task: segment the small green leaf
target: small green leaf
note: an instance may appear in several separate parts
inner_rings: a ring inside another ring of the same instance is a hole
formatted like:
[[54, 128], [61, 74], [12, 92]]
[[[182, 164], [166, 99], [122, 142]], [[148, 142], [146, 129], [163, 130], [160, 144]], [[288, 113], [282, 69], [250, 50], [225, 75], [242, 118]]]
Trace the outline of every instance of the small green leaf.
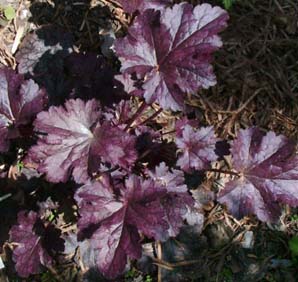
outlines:
[[292, 254], [293, 257], [298, 256], [298, 237], [296, 236], [292, 237], [289, 241], [289, 248]]
[[291, 221], [298, 221], [298, 214], [295, 214], [291, 216]]
[[14, 19], [16, 14], [15, 15], [15, 11], [13, 7], [9, 6], [5, 8], [4, 9], [4, 15], [7, 20], [11, 20]]
[[55, 214], [53, 213], [51, 213], [48, 218], [48, 221], [52, 222], [55, 218]]
[[235, 0], [223, 0], [223, 4], [225, 9], [227, 10], [230, 9], [233, 3], [237, 1]]
[[24, 163], [22, 161], [18, 161], [16, 165], [17, 168], [19, 173], [21, 172], [24, 167]]

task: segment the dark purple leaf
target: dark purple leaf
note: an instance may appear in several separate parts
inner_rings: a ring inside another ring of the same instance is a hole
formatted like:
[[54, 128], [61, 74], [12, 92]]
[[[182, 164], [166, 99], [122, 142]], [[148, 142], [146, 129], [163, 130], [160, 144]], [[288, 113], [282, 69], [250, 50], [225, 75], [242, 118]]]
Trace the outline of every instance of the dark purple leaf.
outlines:
[[173, 1], [169, 0], [115, 0], [119, 3], [120, 3], [126, 13], [132, 13], [136, 11], [142, 12], [147, 9], [160, 9], [165, 7], [166, 5], [171, 3]]
[[[36, 234], [41, 236], [41, 241], [42, 247], [46, 250], [49, 255], [53, 257], [56, 253], [60, 253], [64, 251], [64, 239], [61, 238], [61, 230], [56, 228], [53, 224], [46, 223], [46, 225], [42, 224], [41, 227], [40, 234], [38, 233], [36, 229], [35, 230]], [[40, 223], [42, 223], [41, 220]]]
[[0, 132], [1, 136], [0, 143], [0, 151], [4, 152], [8, 150], [10, 141], [10, 139], [16, 138], [21, 136], [22, 127], [30, 124], [36, 115], [38, 113], [43, 110], [47, 100], [44, 90], [39, 89], [38, 85], [32, 80], [25, 81], [22, 76], [15, 73], [14, 71], [7, 68], [0, 69]]
[[100, 181], [87, 184], [80, 188], [76, 193], [75, 198], [79, 206], [80, 218], [78, 224], [79, 230], [84, 233], [89, 228], [93, 229], [93, 233], [91, 237], [91, 245], [96, 251], [97, 264], [100, 270], [109, 278], [114, 278], [122, 272], [126, 264], [127, 256], [136, 259], [141, 256], [141, 249], [140, 238], [138, 230], [147, 236], [157, 239], [165, 239], [167, 236], [168, 225], [165, 219], [165, 215], [159, 199], [166, 194], [166, 190], [149, 180], [142, 181], [139, 177], [132, 175], [126, 181], [124, 186], [120, 188], [120, 195], [116, 196], [115, 189], [106, 175]]
[[230, 153], [230, 146], [228, 142], [229, 141], [224, 140], [221, 140], [216, 143], [216, 145], [215, 152], [218, 157], [220, 158], [218, 159], [223, 159], [223, 157], [229, 155]]
[[163, 186], [167, 190], [167, 194], [162, 200], [162, 205], [165, 210], [167, 221], [169, 225], [169, 236], [173, 237], [179, 234], [180, 229], [183, 224], [183, 221], [189, 210], [193, 208], [194, 204], [194, 200], [188, 192], [187, 187], [184, 183], [184, 175], [182, 171], [173, 169], [171, 172], [164, 162], [160, 164], [160, 165], [156, 167], [154, 173], [151, 172], [150, 175], [153, 180]]
[[220, 47], [222, 43], [217, 33], [225, 27], [228, 17], [227, 13], [219, 7], [212, 8], [209, 4], [205, 4], [199, 5], [194, 8], [191, 4], [183, 3], [172, 6], [174, 8], [167, 8], [160, 11], [147, 10], [137, 17], [130, 28], [126, 37], [115, 42], [115, 50], [122, 64], [121, 70], [123, 74], [136, 74], [138, 79], [143, 78], [143, 83], [144, 97], [147, 103], [151, 103], [157, 101], [165, 109], [179, 110], [183, 109], [185, 93], [193, 93], [202, 87], [207, 88], [216, 84], [216, 79], [210, 64], [212, 57], [212, 53]]
[[154, 141], [154, 134], [153, 136], [149, 133], [141, 134], [137, 139], [137, 147], [140, 157], [141, 162], [148, 163], [148, 168], [153, 169], [162, 162], [164, 162], [169, 166], [174, 166], [176, 163], [176, 145], [172, 142], [168, 142], [164, 139], [162, 142], [158, 141]]
[[36, 274], [41, 272], [41, 265], [50, 266], [52, 263], [52, 259], [43, 247], [41, 237], [34, 233], [34, 228], [36, 223], [38, 219], [38, 214], [32, 211], [28, 213], [23, 211], [18, 214], [18, 225], [13, 226], [10, 231], [10, 241], [16, 243], [17, 245], [13, 252], [13, 259], [16, 264], [16, 269], [18, 273], [21, 277], [27, 277], [32, 274]]
[[256, 128], [250, 128], [245, 130], [240, 130], [237, 137], [232, 143], [231, 148], [233, 167], [239, 174], [239, 178], [232, 180], [226, 184], [224, 189], [219, 194], [218, 198], [219, 202], [227, 205], [232, 214], [238, 218], [250, 214], [255, 214], [262, 221], [273, 221], [277, 219], [280, 213], [280, 209], [279, 202], [294, 206], [298, 206], [298, 158], [295, 153], [296, 146], [284, 136], [278, 136], [271, 132], [265, 134]]
[[199, 129], [195, 129], [189, 125], [185, 125], [181, 137], [177, 136], [176, 139], [176, 144], [180, 152], [180, 155], [176, 164], [181, 167], [185, 172], [190, 171], [193, 169], [200, 170], [205, 169], [209, 166], [210, 162], [217, 160], [217, 156], [215, 153], [215, 145], [217, 141], [214, 131], [213, 127], [203, 127]]
[[85, 100], [95, 98], [100, 101], [101, 105], [106, 106], [111, 106], [115, 103], [121, 102], [119, 100], [129, 97], [120, 89], [114, 87], [114, 72], [104, 57], [91, 53], [82, 54], [72, 53], [65, 60], [65, 71], [67, 74], [67, 83], [73, 91], [70, 93], [71, 98], [79, 98]]

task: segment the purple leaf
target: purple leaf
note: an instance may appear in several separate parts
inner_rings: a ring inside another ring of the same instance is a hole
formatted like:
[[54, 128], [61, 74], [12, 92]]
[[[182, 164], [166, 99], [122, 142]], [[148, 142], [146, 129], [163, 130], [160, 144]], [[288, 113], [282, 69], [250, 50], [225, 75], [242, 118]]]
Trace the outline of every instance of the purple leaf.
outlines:
[[102, 56], [92, 53], [77, 53], [73, 52], [74, 41], [71, 34], [56, 26], [52, 25], [47, 25], [25, 36], [16, 55], [18, 63], [18, 71], [31, 77], [40, 85], [46, 88], [49, 97], [50, 105], [60, 105], [64, 103], [67, 98], [79, 98], [84, 100], [88, 100], [94, 98], [99, 100], [102, 105], [111, 105], [117, 102], [122, 98], [127, 96], [124, 92], [114, 87], [114, 71], [106, 59]]
[[142, 96], [144, 92], [141, 88], [142, 81], [139, 82], [131, 78], [130, 74], [123, 73], [125, 74], [115, 75], [114, 78], [121, 83], [124, 87], [124, 91], [129, 94], [135, 96], [142, 97]]
[[[113, 107], [107, 108], [105, 108], [105, 112], [103, 113], [104, 117], [104, 120], [108, 121], [112, 124], [116, 125], [120, 127], [123, 127], [123, 130], [127, 125], [127, 124], [133, 116], [135, 111], [132, 107], [131, 102], [128, 100], [122, 100], [118, 103], [113, 105]], [[137, 121], [138, 119], [134, 120]]]
[[238, 218], [250, 214], [255, 214], [262, 221], [273, 221], [277, 219], [280, 213], [280, 209], [279, 202], [294, 206], [298, 206], [298, 158], [295, 153], [295, 145], [285, 137], [280, 135], [278, 136], [271, 132], [265, 134], [256, 128], [250, 128], [245, 130], [240, 130], [236, 139], [232, 142], [231, 149], [233, 160], [233, 167], [240, 174], [239, 178], [232, 180], [226, 184], [224, 189], [219, 194], [218, 198], [219, 202], [227, 205], [232, 214]]
[[13, 226], [10, 231], [10, 241], [16, 243], [17, 245], [13, 252], [13, 259], [16, 264], [16, 269], [18, 273], [21, 277], [27, 277], [31, 274], [36, 274], [41, 272], [41, 265], [48, 266], [52, 265], [52, 259], [46, 251], [42, 246], [42, 242], [41, 237], [34, 233], [34, 227], [38, 219], [38, 214], [32, 211], [28, 213], [23, 211], [18, 214], [18, 225]]
[[16, 54], [16, 60], [18, 63], [18, 72], [32, 78], [39, 85], [45, 88], [49, 97], [49, 105], [58, 105], [62, 104], [74, 86], [70, 84], [68, 75], [66, 72], [66, 68], [64, 60], [69, 54], [73, 52], [74, 39], [71, 34], [57, 26], [53, 25], [46, 25], [31, 33], [27, 34], [20, 45], [19, 50]]
[[91, 128], [98, 120], [101, 114], [99, 109], [99, 105], [95, 100], [91, 100], [86, 103], [79, 99], [75, 100], [69, 100], [65, 103], [65, 107], [50, 107], [48, 111], [39, 113], [34, 124], [37, 132], [45, 133], [48, 135], [41, 135], [37, 144], [30, 149], [29, 153], [29, 157], [38, 163], [38, 170], [43, 173], [46, 173], [47, 179], [52, 182], [66, 182], [71, 174], [72, 174], [76, 182], [82, 183], [88, 180], [88, 161], [90, 148], [95, 139], [92, 133]]
[[52, 25], [47, 25], [33, 32], [28, 34], [22, 41], [19, 47], [19, 50], [16, 55], [16, 59], [18, 63], [18, 69], [19, 73], [24, 74], [28, 73], [32, 74], [36, 72], [41, 70], [39, 64], [42, 64], [44, 60], [48, 61], [49, 57], [53, 58], [53, 55], [59, 54], [60, 57], [64, 57], [68, 54], [72, 52], [73, 39], [71, 34], [66, 32], [58, 26]]
[[218, 142], [217, 140], [215, 152], [216, 154], [219, 158], [219, 159], [223, 159], [224, 156], [230, 155], [230, 145], [227, 140], [219, 140]]
[[106, 124], [100, 125], [99, 120], [101, 116], [101, 111], [98, 103], [94, 100], [89, 100], [86, 103], [79, 99], [74, 100], [69, 100], [65, 103], [65, 107], [50, 107], [49, 111], [40, 113], [34, 123], [36, 131], [45, 134], [40, 136], [37, 144], [30, 149], [28, 158], [37, 163], [39, 171], [46, 174], [48, 180], [52, 182], [66, 182], [71, 174], [77, 183], [85, 183], [89, 178], [90, 173], [96, 172], [100, 165], [101, 161], [109, 162], [113, 165], [119, 165], [128, 168], [135, 162], [137, 155], [135, 148], [135, 139], [118, 127]]
[[193, 208], [194, 200], [188, 192], [187, 187], [184, 183], [184, 175], [182, 171], [176, 170], [169, 171], [169, 168], [164, 164], [166, 163], [162, 163], [156, 167], [154, 173], [150, 172], [149, 174], [153, 180], [163, 186], [167, 190], [167, 194], [162, 201], [162, 205], [165, 210], [166, 216], [167, 221], [170, 227], [168, 231], [171, 237], [177, 236], [183, 224], [184, 219], [189, 210]]
[[179, 170], [174, 169], [173, 168], [171, 172], [164, 162], [163, 162], [156, 166], [156, 167], [154, 172], [149, 172], [150, 177], [155, 181], [166, 188], [169, 193], [174, 192], [180, 193], [181, 192], [187, 192], [187, 187], [184, 183], [185, 181], [183, 172]]
[[151, 180], [142, 180], [136, 176], [132, 175], [126, 181], [124, 186], [120, 187], [120, 195], [115, 192], [116, 188], [105, 175], [100, 181], [87, 184], [81, 187], [76, 193], [75, 198], [79, 206], [80, 218], [78, 224], [80, 232], [88, 232], [93, 231], [91, 235], [91, 245], [96, 251], [97, 265], [106, 277], [114, 278], [122, 272], [126, 264], [127, 256], [136, 259], [141, 256], [141, 249], [140, 238], [138, 230], [148, 236], [157, 239], [166, 239], [168, 225], [164, 218], [165, 215], [159, 199], [166, 194], [166, 190], [157, 185]]
[[143, 83], [142, 87], [144, 91], [143, 95], [147, 103], [152, 103], [156, 101], [165, 109], [179, 110], [183, 109], [185, 96], [186, 97], [185, 93], [192, 93], [197, 91], [200, 87], [207, 88], [216, 84], [216, 79], [210, 64], [212, 57], [212, 53], [219, 48], [223, 44], [217, 35], [226, 25], [228, 17], [227, 13], [219, 7], [212, 8], [209, 4], [205, 4], [199, 5], [194, 8], [191, 4], [183, 3], [175, 5], [171, 8], [162, 9], [161, 11], [147, 10], [137, 17], [130, 28], [126, 37], [115, 42], [115, 50], [122, 64], [121, 72], [124, 74], [135, 74], [138, 79], [143, 79]]
[[217, 140], [214, 131], [213, 127], [203, 127], [199, 129], [195, 129], [189, 125], [185, 125], [181, 137], [177, 136], [176, 139], [176, 144], [181, 153], [178, 159], [177, 164], [179, 166], [186, 172], [191, 171], [191, 169], [201, 170], [207, 168], [211, 162], [216, 160], [217, 156], [215, 153], [215, 147]]
[[7, 68], [0, 69], [0, 132], [1, 136], [0, 143], [0, 152], [6, 152], [9, 148], [10, 139], [16, 138], [21, 136], [21, 131], [22, 127], [30, 124], [36, 115], [38, 113], [43, 109], [47, 99], [44, 90], [40, 90], [37, 84], [30, 80], [25, 81], [22, 76], [15, 73], [14, 71]]
[[198, 121], [196, 120], [190, 120], [186, 117], [182, 117], [181, 119], [177, 120], [175, 124], [176, 136], [178, 137], [182, 137], [183, 133], [183, 131], [186, 125], [188, 125], [194, 128], [198, 128]]
[[96, 129], [94, 133], [95, 138], [99, 141], [94, 145], [92, 149], [92, 153], [101, 156], [103, 161], [110, 163], [115, 166], [119, 165], [120, 167], [128, 168], [136, 161], [137, 157], [137, 153], [135, 149], [136, 143], [136, 139], [134, 136], [130, 135], [123, 130], [115, 126], [113, 127], [106, 123]]
[[127, 97], [126, 93], [114, 87], [114, 72], [104, 57], [91, 53], [82, 54], [80, 53], [71, 53], [65, 60], [65, 73], [68, 74], [67, 85], [72, 89], [71, 98], [79, 98], [84, 100], [88, 100], [94, 98], [100, 101], [101, 105], [106, 105], [110, 106], [114, 103], [118, 103], [122, 98]]
[[160, 9], [164, 7], [172, 2], [171, 0], [116, 0], [123, 8], [125, 12], [130, 13], [132, 13], [136, 11], [142, 12], [147, 9]]

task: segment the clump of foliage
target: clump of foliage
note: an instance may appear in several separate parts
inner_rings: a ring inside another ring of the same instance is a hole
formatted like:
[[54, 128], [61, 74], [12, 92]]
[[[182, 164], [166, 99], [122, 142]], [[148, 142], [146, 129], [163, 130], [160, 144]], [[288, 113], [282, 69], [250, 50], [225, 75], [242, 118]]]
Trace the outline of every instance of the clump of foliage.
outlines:
[[[20, 211], [16, 225], [12, 226], [9, 240], [14, 243], [13, 258], [19, 276], [24, 277], [41, 272], [42, 267], [49, 267], [70, 241], [80, 250], [82, 257], [88, 252], [89, 259], [84, 260], [87, 267], [96, 267], [105, 277], [113, 279], [124, 272], [128, 258], [139, 259], [142, 254], [142, 243], [146, 240], [165, 240], [177, 236], [184, 223], [202, 227], [203, 217], [198, 199], [193, 198], [184, 176], [210, 170], [212, 163], [223, 155], [216, 149], [221, 140], [217, 137], [213, 127], [199, 127], [199, 121], [187, 117], [191, 110], [185, 103], [187, 94], [195, 94], [199, 89], [211, 87], [217, 83], [211, 64], [213, 53], [223, 45], [218, 33], [227, 26], [228, 14], [223, 9], [206, 4], [194, 6], [186, 3], [172, 5], [171, 1], [118, 1], [128, 13], [134, 13], [135, 17], [125, 37], [116, 39], [114, 50], [121, 63], [120, 74], [110, 70], [103, 57], [92, 54], [75, 54], [63, 33], [55, 32], [56, 38], [51, 38], [52, 32], [36, 31], [25, 38], [17, 55], [18, 72], [6, 68], [0, 69], [0, 150], [4, 156], [16, 144], [25, 144], [23, 162], [25, 167], [29, 167], [50, 183], [72, 182], [77, 210], [77, 234], [70, 233], [61, 235], [58, 221], [46, 212], [58, 208], [52, 203], [42, 203], [38, 211]], [[262, 221], [276, 221], [281, 212], [281, 203], [298, 207], [298, 158], [295, 153], [296, 145], [285, 137], [253, 127], [240, 130], [234, 140], [230, 141], [230, 152], [232, 159], [231, 177], [217, 195], [217, 201], [225, 205], [236, 218], [254, 214]], [[165, 110], [176, 112], [178, 119], [172, 132], [165, 134], [155, 117]], [[53, 48], [49, 48], [49, 40], [54, 40]], [[63, 37], [62, 44], [58, 43], [58, 36]], [[87, 76], [97, 74], [91, 78]]]

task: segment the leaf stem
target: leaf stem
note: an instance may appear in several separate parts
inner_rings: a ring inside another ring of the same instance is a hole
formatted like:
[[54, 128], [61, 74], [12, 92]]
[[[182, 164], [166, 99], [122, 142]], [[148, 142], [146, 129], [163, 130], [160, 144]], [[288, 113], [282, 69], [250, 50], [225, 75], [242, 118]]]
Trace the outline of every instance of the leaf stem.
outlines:
[[124, 130], [126, 131], [130, 128], [132, 124], [143, 112], [148, 106], [144, 100], [142, 103], [134, 114], [129, 121], [126, 126]]
[[[157, 256], [158, 260], [162, 261], [162, 249], [161, 242], [159, 241], [157, 241]], [[162, 269], [158, 264], [158, 276], [157, 278], [158, 282], [162, 282]]]
[[172, 131], [168, 131], [160, 134], [163, 136], [169, 134], [171, 134], [176, 132], [176, 130], [170, 130]]
[[139, 124], [137, 125], [139, 126], [147, 123], [148, 122], [152, 120], [159, 115], [162, 111], [161, 107], [158, 111], [157, 111], [152, 115], [143, 121]]
[[239, 177], [240, 177], [240, 173], [232, 171], [219, 169], [208, 169], [205, 171], [210, 172], [215, 172], [225, 174], [233, 175]]

